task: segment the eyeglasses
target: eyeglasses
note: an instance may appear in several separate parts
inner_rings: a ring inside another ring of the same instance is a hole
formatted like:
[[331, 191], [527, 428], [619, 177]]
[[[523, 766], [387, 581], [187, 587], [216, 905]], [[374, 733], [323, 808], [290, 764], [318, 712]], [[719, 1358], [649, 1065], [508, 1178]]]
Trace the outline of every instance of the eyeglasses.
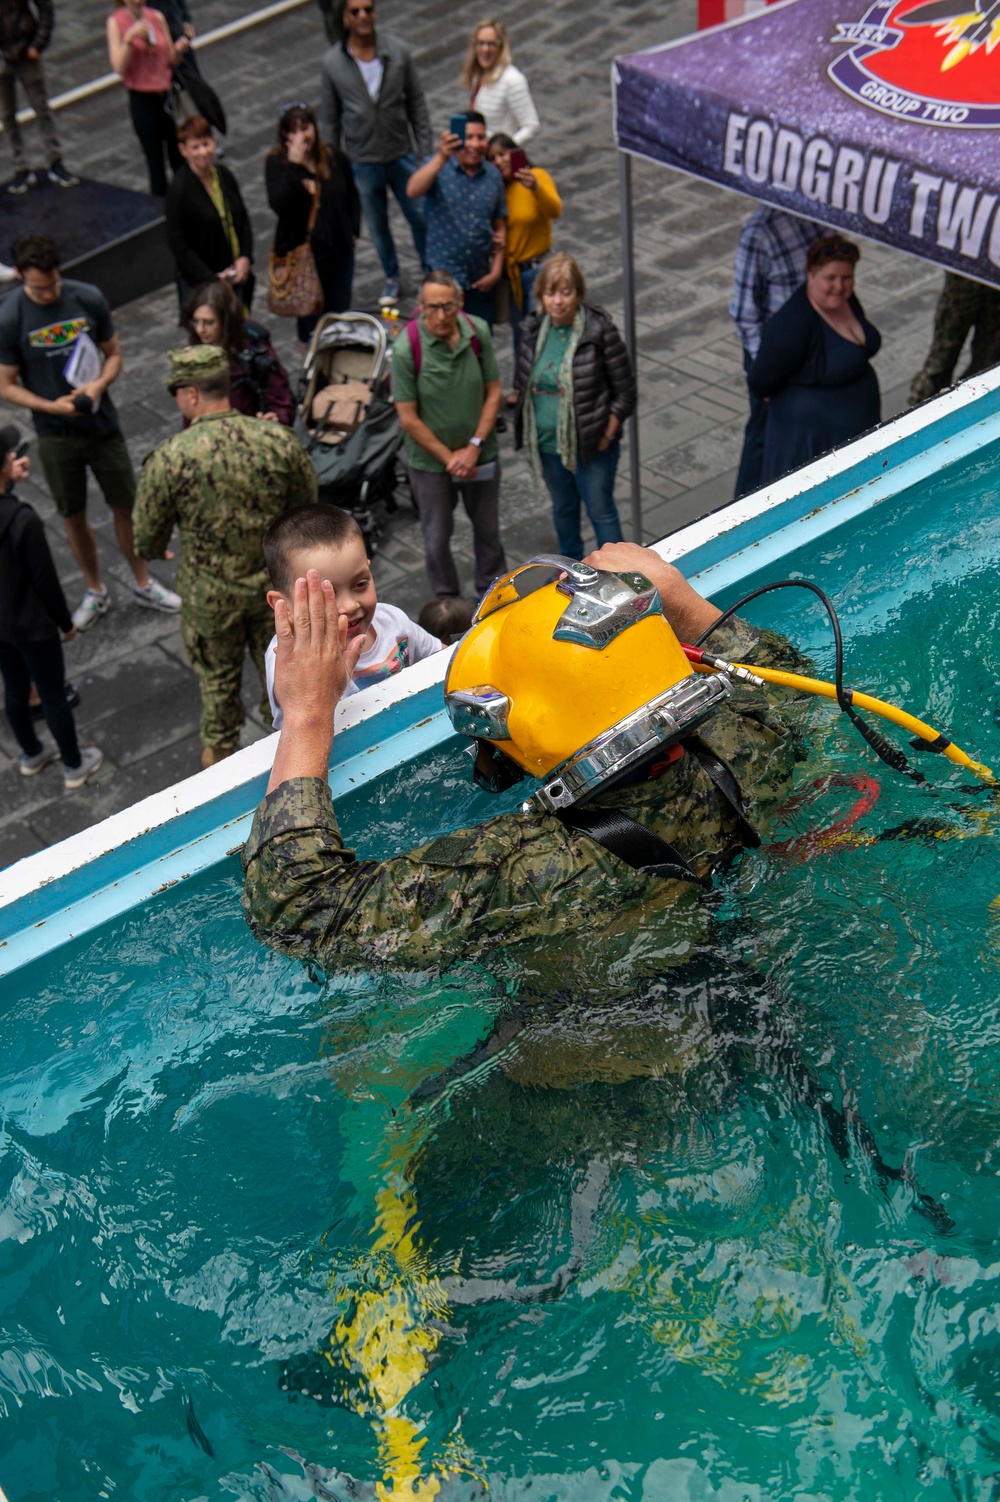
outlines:
[[451, 314], [457, 310], [458, 304], [452, 301], [435, 304], [422, 304], [422, 310], [425, 315], [434, 315]]

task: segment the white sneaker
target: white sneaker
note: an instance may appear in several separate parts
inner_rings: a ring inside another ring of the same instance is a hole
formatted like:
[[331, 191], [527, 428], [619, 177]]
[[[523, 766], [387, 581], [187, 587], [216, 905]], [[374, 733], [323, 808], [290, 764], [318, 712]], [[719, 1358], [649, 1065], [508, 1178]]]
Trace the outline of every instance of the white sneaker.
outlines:
[[148, 584], [142, 587], [133, 583], [131, 587], [138, 602], [146, 607], [165, 613], [179, 613], [182, 603], [180, 596], [162, 584], [151, 575]]
[[91, 628], [110, 608], [111, 602], [107, 588], [100, 591], [94, 590], [88, 587], [80, 603], [72, 615], [73, 624], [79, 632], [84, 632]]
[[64, 766], [64, 787], [67, 792], [83, 787], [86, 783], [100, 768], [104, 760], [103, 752], [100, 748], [93, 746], [81, 747], [81, 763], [77, 768], [71, 769]]
[[56, 747], [44, 748], [34, 756], [21, 755], [19, 764], [20, 774], [25, 777], [30, 777], [38, 774], [47, 766], [59, 758], [60, 753]]

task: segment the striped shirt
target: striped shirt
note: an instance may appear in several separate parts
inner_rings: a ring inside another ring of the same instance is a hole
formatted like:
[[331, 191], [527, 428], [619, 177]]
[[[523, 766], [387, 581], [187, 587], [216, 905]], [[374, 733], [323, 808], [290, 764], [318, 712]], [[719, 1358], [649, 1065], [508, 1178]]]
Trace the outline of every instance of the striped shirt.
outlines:
[[807, 252], [812, 242], [831, 231], [817, 223], [762, 204], [752, 213], [741, 231], [736, 253], [734, 287], [729, 309], [746, 352], [753, 359], [757, 355], [763, 325], [805, 281]]

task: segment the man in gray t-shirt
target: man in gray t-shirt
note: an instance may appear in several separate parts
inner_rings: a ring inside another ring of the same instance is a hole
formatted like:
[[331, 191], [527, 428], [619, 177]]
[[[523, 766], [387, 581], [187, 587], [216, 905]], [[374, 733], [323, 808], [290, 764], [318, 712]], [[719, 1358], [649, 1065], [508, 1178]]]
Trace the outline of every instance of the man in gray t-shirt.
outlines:
[[140, 604], [169, 613], [179, 612], [181, 598], [150, 575], [146, 562], [134, 552], [131, 513], [135, 495], [135, 476], [109, 388], [122, 369], [122, 357], [107, 301], [97, 286], [61, 278], [58, 247], [43, 235], [23, 235], [13, 246], [14, 265], [21, 286], [0, 305], [0, 399], [31, 411], [38, 439], [39, 460], [54, 501], [64, 521], [68, 541], [85, 580], [85, 593], [73, 616], [74, 627], [84, 632], [109, 610], [110, 595], [101, 578], [95, 537], [86, 516], [87, 474], [93, 473], [113, 514], [116, 540], [134, 576], [133, 593]]

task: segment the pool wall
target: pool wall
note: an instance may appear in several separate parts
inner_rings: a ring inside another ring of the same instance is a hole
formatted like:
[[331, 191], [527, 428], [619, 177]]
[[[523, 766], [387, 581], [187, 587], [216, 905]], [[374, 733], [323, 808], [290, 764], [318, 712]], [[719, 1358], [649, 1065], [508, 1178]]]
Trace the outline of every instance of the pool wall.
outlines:
[[[270, 736], [220, 763], [0, 872], [0, 976], [9, 972], [237, 852], [247, 837], [254, 808], [264, 792], [278, 737]], [[703, 593], [714, 597], [801, 546], [1000, 438], [1000, 371], [971, 380], [762, 491], [734, 503], [654, 544], [660, 555], [678, 564]], [[340, 705], [330, 778], [335, 798], [443, 742], [453, 734], [440, 702], [448, 654], [442, 653]]]

